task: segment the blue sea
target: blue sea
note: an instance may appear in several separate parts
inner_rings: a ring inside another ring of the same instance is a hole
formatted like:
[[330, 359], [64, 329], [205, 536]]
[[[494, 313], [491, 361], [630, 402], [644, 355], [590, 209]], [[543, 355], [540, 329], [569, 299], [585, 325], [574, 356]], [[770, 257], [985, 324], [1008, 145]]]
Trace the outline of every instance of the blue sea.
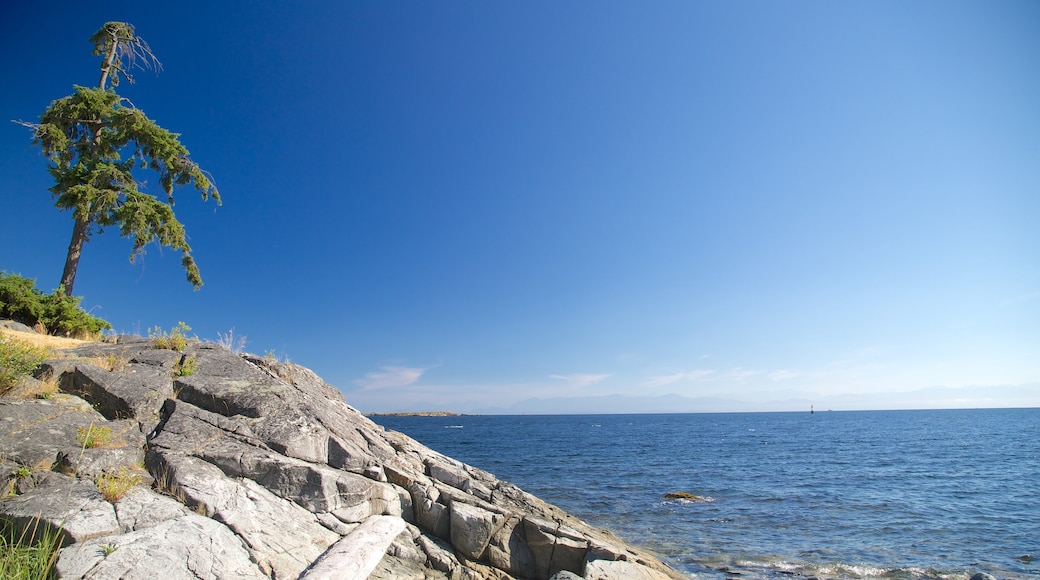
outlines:
[[[692, 578], [800, 578], [968, 579], [974, 572], [986, 572], [998, 578], [1035, 578], [1040, 576], [1040, 409], [714, 414], [403, 417], [373, 417], [379, 424], [406, 434], [444, 454], [483, 469], [637, 545], [651, 550]], [[687, 492], [703, 498], [703, 502], [665, 499], [668, 492]]]

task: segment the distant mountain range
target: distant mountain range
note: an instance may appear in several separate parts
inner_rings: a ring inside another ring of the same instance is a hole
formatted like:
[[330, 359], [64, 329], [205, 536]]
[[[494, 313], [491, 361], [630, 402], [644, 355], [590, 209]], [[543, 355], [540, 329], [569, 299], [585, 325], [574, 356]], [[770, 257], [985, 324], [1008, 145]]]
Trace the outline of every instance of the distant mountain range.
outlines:
[[930, 409], [947, 408], [1034, 407], [1040, 406], [1040, 383], [1018, 385], [982, 386], [960, 388], [934, 387], [905, 392], [834, 395], [815, 399], [805, 398], [791, 398], [779, 400], [749, 401], [716, 397], [689, 397], [676, 394], [653, 396], [639, 396], [615, 394], [595, 396], [526, 399], [506, 406], [467, 409], [466, 412], [477, 414], [607, 414], [630, 413], [705, 413], [730, 412], [809, 411], [811, 406], [817, 411], [840, 410]]

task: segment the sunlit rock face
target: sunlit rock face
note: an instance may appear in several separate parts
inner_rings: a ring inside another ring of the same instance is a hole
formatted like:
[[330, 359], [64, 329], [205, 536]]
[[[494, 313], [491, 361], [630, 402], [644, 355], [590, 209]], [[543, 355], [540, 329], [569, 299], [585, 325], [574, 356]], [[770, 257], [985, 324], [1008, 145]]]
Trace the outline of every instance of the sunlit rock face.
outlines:
[[[301, 366], [231, 352], [213, 344], [190, 343], [184, 352], [157, 349], [146, 339], [122, 338], [116, 342], [85, 345], [45, 364], [35, 378], [57, 386], [57, 393], [32, 399], [33, 384], [0, 401], [0, 476], [7, 485], [0, 518], [25, 539], [52, 529], [63, 544], [56, 565], [60, 577], [201, 578], [547, 579], [551, 577], [682, 579], [655, 557], [590, 526], [489, 473], [441, 455], [402, 434], [384, 430], [347, 404], [341, 393]], [[83, 429], [104, 429], [110, 436], [105, 443], [88, 448], [78, 435]], [[119, 494], [107, 489], [112, 481], [126, 483]], [[104, 370], [101, 361], [117, 362]]]

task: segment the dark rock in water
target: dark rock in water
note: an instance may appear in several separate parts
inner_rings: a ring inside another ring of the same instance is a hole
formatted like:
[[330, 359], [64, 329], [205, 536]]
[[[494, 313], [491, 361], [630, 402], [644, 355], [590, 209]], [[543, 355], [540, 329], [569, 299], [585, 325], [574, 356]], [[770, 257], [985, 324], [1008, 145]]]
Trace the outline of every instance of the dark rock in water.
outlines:
[[[56, 569], [59, 577], [252, 578], [486, 579], [525, 578], [566, 580], [576, 578], [663, 580], [684, 578], [650, 553], [625, 544], [607, 531], [596, 529], [487, 472], [446, 457], [397, 432], [384, 430], [347, 404], [338, 390], [304, 367], [231, 352], [213, 345], [191, 343], [184, 353], [155, 350], [147, 340], [133, 339], [117, 344], [89, 344], [67, 352], [64, 359], [48, 361], [37, 376], [53, 381], [60, 391], [48, 400], [0, 397], [0, 492], [18, 494], [0, 502], [0, 522], [19, 530], [63, 528]], [[96, 483], [119, 474], [138, 476], [143, 482], [105, 500]], [[91, 425], [112, 430], [109, 442], [88, 450], [77, 439], [78, 431]], [[119, 370], [109, 371], [87, 363], [102, 357], [126, 361]], [[194, 374], [174, 375], [186, 356], [197, 360]]]
[[995, 577], [987, 573], [983, 573], [979, 572], [974, 574], [970, 578], [970, 580], [996, 580]]
[[699, 496], [688, 492], [671, 492], [664, 495], [665, 499], [682, 500], [694, 502], [702, 502], [709, 501], [709, 498], [703, 496]]
[[1032, 563], [1034, 559], [1034, 556], [1028, 554], [1022, 556], [1018, 558], [1019, 561], [1023, 563], [1028, 564]]

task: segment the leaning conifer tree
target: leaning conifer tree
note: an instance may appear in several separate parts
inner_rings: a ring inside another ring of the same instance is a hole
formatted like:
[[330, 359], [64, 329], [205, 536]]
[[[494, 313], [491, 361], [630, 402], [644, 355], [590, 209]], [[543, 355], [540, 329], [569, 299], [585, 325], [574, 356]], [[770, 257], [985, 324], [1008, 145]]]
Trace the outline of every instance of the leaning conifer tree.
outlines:
[[[40, 145], [50, 162], [49, 170], [55, 181], [51, 190], [58, 208], [73, 211], [74, 226], [61, 281], [64, 293], [71, 295], [84, 243], [107, 227], [118, 226], [121, 236], [132, 238], [131, 264], [152, 241], [182, 251], [182, 263], [190, 283], [197, 289], [203, 284], [186, 238], [184, 228], [173, 213], [174, 187], [190, 184], [201, 193], [204, 201], [211, 197], [219, 204], [221, 198], [209, 175], [188, 157], [188, 150], [178, 141], [178, 135], [162, 128], [114, 91], [121, 77], [132, 84], [133, 80], [127, 69], [132, 67], [161, 69], [161, 65], [143, 39], [136, 35], [132, 24], [110, 21], [91, 37], [95, 55], [102, 57], [100, 82], [97, 88], [74, 86], [74, 94], [52, 102], [41, 117], [39, 124], [25, 124], [33, 129], [34, 143]], [[149, 169], [157, 173], [166, 201], [141, 191], [134, 175], [134, 169]]]

